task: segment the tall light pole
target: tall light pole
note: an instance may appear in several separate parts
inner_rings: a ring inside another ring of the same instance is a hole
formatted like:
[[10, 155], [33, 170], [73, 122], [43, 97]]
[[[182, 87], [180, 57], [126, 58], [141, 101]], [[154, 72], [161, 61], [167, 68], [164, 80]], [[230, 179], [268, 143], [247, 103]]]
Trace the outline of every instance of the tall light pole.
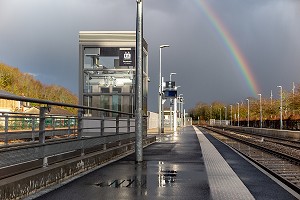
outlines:
[[[170, 118], [169, 122], [170, 120], [170, 129], [171, 131], [173, 126], [172, 123], [172, 101], [170, 97], [170, 112], [169, 110], [170, 113], [169, 118], [170, 116], [169, 120]], [[170, 74], [169, 78], [170, 76], [169, 80], [171, 83], [172, 77], [172, 75], [176, 75], [176, 73], [170, 73]], [[173, 103], [174, 105], [174, 100]]]
[[261, 98], [261, 94], [257, 94], [259, 95], [260, 107], [260, 128], [262, 128], [262, 111]]
[[237, 102], [238, 108], [238, 117], [237, 115], [238, 119], [238, 127], [239, 125], [239, 102]]
[[143, 9], [142, 0], [137, 0], [137, 6], [136, 27], [136, 68], [135, 89], [135, 123], [135, 144], [136, 162], [140, 164], [143, 160], [143, 143], [142, 145], [143, 139], [143, 65], [142, 67], [143, 61]]
[[249, 128], [249, 99], [246, 99], [247, 101], [248, 106], [247, 115], [248, 120], [246, 121], [248, 121], [247, 125]]
[[[173, 125], [174, 129], [173, 129], [175, 133], [177, 130], [177, 99], [175, 96], [174, 101], [174, 109], [173, 113], [174, 111], [173, 118]], [[180, 86], [175, 86], [175, 90], [177, 91], [179, 87], [182, 87]]]
[[232, 105], [230, 105], [231, 115], [231, 119], [230, 124], [232, 127]]
[[[180, 113], [179, 111], [180, 115], [180, 125], [182, 129], [183, 125], [183, 94], [180, 94], [179, 97]], [[198, 117], [198, 126], [199, 124], [199, 115]]]
[[220, 109], [220, 126], [221, 124], [221, 107]]
[[282, 86], [278, 86], [276, 87], [280, 88], [280, 129], [281, 131], [283, 127], [282, 116], [282, 107], [283, 109], [282, 104]]
[[162, 48], [165, 48], [170, 46], [168, 45], [161, 45], [160, 48], [160, 56], [159, 73], [159, 96], [158, 94], [159, 98], [159, 104], [158, 102], [159, 111], [158, 130], [159, 134], [162, 133], [164, 133], [164, 129], [163, 126], [164, 126], [163, 122], [164, 122], [162, 110], [162, 97], [163, 93], [162, 88], [162, 74], [161, 69], [162, 65], [161, 58], [161, 52]]
[[227, 125], [227, 121], [226, 123], [227, 117], [227, 107], [226, 106], [224, 107], [225, 111], [225, 115], [224, 113], [225, 117], [224, 115], [225, 119], [225, 125]]
[[[273, 111], [273, 107], [272, 102], [273, 98], [272, 89], [271, 92], [270, 96], [271, 102], [271, 114]], [[271, 120], [272, 118], [272, 113], [271, 115]]]
[[210, 107], [210, 119], [212, 119], [212, 104]]
[[294, 114], [295, 105], [294, 100], [295, 86], [294, 81], [293, 84], [292, 90], [293, 96], [293, 104], [292, 113], [294, 117], [295, 112]]

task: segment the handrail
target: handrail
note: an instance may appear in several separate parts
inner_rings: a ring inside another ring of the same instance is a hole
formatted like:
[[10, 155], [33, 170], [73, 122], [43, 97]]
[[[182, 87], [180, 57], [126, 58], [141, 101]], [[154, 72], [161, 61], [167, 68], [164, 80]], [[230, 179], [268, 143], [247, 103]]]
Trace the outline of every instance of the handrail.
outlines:
[[[44, 167], [49, 164], [48, 159], [55, 155], [67, 154], [71, 151], [81, 151], [81, 156], [84, 155], [86, 149], [95, 148], [100, 145], [135, 138], [135, 132], [134, 113], [130, 113], [106, 109], [51, 101], [6, 94], [0, 94], [0, 99], [4, 99], [16, 101], [35, 103], [39, 106], [39, 113], [35, 114], [22, 112], [0, 112], [0, 141], [2, 145], [0, 145], [0, 168], [7, 168], [27, 162], [32, 162], [36, 159], [41, 159]], [[60, 106], [78, 109], [78, 115], [47, 114], [51, 106]], [[85, 115], [86, 110], [94, 111], [97, 115]], [[110, 116], [106, 117], [104, 112], [110, 113]]]
[[43, 100], [32, 98], [25, 97], [13, 95], [4, 94], [0, 94], [0, 98], [11, 100], [23, 101], [27, 102], [43, 104], [50, 105], [60, 106], [77, 108], [82, 109], [87, 109], [99, 111], [108, 112], [114, 113], [127, 115], [132, 116], [134, 116], [134, 113], [121, 112], [119, 111], [111, 110], [102, 108], [90, 107], [81, 105], [67, 104], [68, 103], [55, 102], [47, 100]]

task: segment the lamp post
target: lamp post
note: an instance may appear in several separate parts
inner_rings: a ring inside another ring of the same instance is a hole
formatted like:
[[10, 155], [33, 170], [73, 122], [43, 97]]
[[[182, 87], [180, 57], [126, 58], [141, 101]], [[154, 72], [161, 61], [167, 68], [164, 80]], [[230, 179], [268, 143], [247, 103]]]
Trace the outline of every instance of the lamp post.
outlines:
[[276, 87], [280, 88], [280, 129], [281, 131], [283, 127], [282, 116], [282, 86], [278, 86]]
[[[180, 105], [179, 103], [180, 109], [180, 113], [179, 111], [180, 115], [180, 125], [182, 129], [183, 125], [183, 96], [182, 98], [183, 94], [180, 94], [179, 97], [179, 101]], [[199, 124], [199, 115], [198, 117], [198, 126]]]
[[221, 124], [221, 108], [219, 109], [220, 111], [220, 126]]
[[159, 134], [162, 133], [164, 133], [164, 127], [163, 129], [164, 123], [163, 125], [164, 118], [163, 120], [162, 105], [162, 92], [163, 94], [162, 87], [162, 74], [161, 69], [162, 65], [161, 58], [161, 50], [164, 48], [169, 47], [169, 45], [161, 45], [160, 48], [160, 57], [159, 74], [159, 103], [158, 102], [159, 111], [158, 130]]
[[294, 99], [295, 89], [295, 85], [293, 81], [292, 94], [293, 92], [293, 103], [292, 114], [294, 117], [295, 111], [294, 113], [295, 105]]
[[247, 119], [248, 117], [247, 123], [248, 128], [249, 126], [249, 117], [250, 119], [249, 112], [250, 114], [249, 109], [249, 99], [245, 99], [247, 100], [248, 107], [247, 112]]
[[257, 94], [259, 95], [260, 107], [260, 128], [262, 128], [262, 111], [261, 98], [261, 94]]
[[230, 105], [231, 113], [231, 119], [230, 124], [232, 127], [232, 105]]
[[[175, 133], [177, 130], [177, 99], [175, 96], [174, 101], [174, 109], [173, 113], [174, 111], [173, 118], [173, 125], [174, 129], [173, 129]], [[182, 86], [175, 86], [175, 88], [176, 92], [178, 88]]]
[[[169, 110], [170, 114], [169, 115], [170, 119], [169, 117], [170, 126], [170, 130], [172, 130], [173, 125], [172, 127], [172, 101], [170, 97], [170, 112]], [[170, 73], [170, 74], [169, 78], [170, 76], [169, 81], [171, 82], [172, 79], [172, 75], [176, 75], [176, 73]], [[174, 105], [174, 100], [173, 103]]]
[[[210, 107], [210, 119], [212, 119], [212, 104]], [[210, 123], [210, 125], [211, 125], [211, 124]]]
[[226, 121], [227, 119], [227, 107], [226, 106], [224, 107], [225, 111], [225, 115], [224, 113], [225, 117], [225, 125], [227, 125]]
[[237, 102], [238, 108], [238, 117], [237, 115], [238, 121], [238, 127], [239, 125], [239, 102]]
[[135, 114], [135, 144], [136, 162], [140, 164], [143, 160], [143, 65], [142, 67], [143, 61], [143, 7], [142, 0], [137, 0], [137, 7], [136, 28], [136, 68], [135, 89], [135, 103], [136, 107]]

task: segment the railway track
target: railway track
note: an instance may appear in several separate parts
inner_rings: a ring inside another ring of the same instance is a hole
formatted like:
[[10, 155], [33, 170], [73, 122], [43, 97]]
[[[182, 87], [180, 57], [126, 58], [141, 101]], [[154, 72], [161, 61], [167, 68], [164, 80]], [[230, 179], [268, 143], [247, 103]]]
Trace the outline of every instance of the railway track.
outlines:
[[237, 133], [230, 131], [226, 131], [209, 127], [204, 127], [207, 131], [207, 132], [217, 139], [230, 146], [251, 160], [274, 176], [296, 192], [300, 195], [300, 150], [298, 146], [293, 144], [291, 145], [278, 142], [276, 139], [272, 139], [268, 138], [267, 140], [261, 137], [242, 134]]

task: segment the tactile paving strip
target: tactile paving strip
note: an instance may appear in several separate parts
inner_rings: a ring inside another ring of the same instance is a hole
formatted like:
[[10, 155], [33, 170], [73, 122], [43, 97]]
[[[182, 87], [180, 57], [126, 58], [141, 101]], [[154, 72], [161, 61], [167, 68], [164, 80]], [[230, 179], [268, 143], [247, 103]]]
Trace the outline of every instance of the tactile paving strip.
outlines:
[[207, 173], [209, 181], [210, 191], [213, 199], [239, 199], [244, 200], [249, 199], [255, 199], [247, 188], [232, 169], [216, 149], [200, 130], [194, 127], [202, 150], [202, 153]]

